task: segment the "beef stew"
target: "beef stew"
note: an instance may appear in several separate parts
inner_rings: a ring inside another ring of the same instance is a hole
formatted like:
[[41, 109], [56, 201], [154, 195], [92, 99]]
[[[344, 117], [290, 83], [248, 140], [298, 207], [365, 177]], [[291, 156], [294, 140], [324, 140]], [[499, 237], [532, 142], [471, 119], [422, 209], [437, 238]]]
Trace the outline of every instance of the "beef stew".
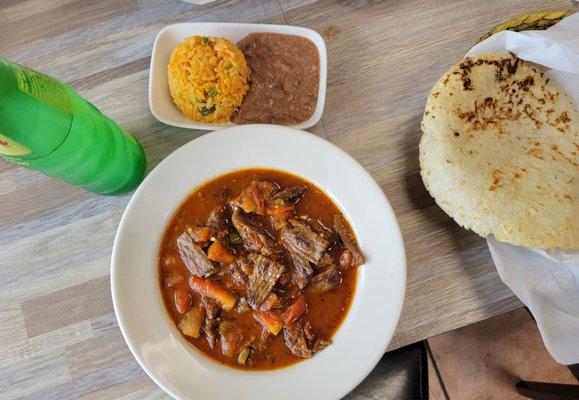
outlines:
[[277, 170], [255, 168], [235, 171], [218, 177], [204, 184], [191, 193], [176, 211], [167, 227], [161, 243], [159, 258], [160, 286], [167, 312], [186, 340], [198, 350], [215, 361], [237, 368], [258, 370], [280, 368], [311, 357], [331, 344], [332, 337], [347, 314], [355, 292], [358, 266], [365, 262], [351, 228], [331, 199], [319, 188], [299, 177]]

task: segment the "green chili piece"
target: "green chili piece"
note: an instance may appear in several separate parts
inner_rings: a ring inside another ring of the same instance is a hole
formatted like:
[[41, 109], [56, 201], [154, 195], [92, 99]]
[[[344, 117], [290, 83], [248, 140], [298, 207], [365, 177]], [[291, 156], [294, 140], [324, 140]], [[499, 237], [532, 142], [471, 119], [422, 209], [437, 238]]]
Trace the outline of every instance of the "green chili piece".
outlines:
[[207, 116], [215, 112], [216, 109], [215, 106], [208, 108], [204, 106], [204, 107], [201, 108], [200, 112], [202, 116]]

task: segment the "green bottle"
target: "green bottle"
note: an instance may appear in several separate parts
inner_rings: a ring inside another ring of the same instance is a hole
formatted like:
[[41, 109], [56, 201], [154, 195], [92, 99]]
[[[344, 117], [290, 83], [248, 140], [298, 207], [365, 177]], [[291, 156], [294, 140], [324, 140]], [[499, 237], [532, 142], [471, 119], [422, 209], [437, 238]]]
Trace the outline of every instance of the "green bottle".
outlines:
[[0, 58], [0, 155], [8, 160], [24, 167], [36, 170], [99, 194], [116, 194], [131, 190], [142, 180], [145, 168], [145, 155], [137, 141], [90, 103], [83, 99], [69, 86], [53, 78]]

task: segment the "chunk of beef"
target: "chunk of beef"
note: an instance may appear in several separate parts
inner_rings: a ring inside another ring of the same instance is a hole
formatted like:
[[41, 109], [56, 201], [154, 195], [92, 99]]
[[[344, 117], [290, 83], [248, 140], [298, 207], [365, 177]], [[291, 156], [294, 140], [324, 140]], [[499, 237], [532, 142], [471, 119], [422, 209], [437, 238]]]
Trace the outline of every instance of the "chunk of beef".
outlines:
[[323, 339], [317, 339], [314, 343], [313, 348], [313, 352], [316, 353], [323, 350], [331, 344], [331, 341]]
[[290, 219], [287, 226], [281, 230], [281, 240], [284, 246], [290, 253], [294, 253], [307, 260], [315, 264], [317, 264], [326, 250], [330, 242], [326, 238], [319, 234], [315, 233], [312, 229], [302, 222], [296, 219]]
[[313, 218], [307, 215], [302, 214], [297, 218], [301, 222], [305, 224], [314, 232], [320, 235], [325, 238], [329, 238], [332, 234], [332, 230], [326, 226], [325, 226], [323, 222], [318, 219]]
[[341, 214], [336, 214], [334, 218], [334, 228], [338, 234], [342, 242], [346, 248], [351, 254], [351, 263], [352, 267], [357, 267], [365, 263], [365, 258], [358, 246], [355, 238], [351, 234], [348, 228], [348, 224], [344, 218]]
[[295, 356], [303, 358], [310, 358], [312, 355], [312, 351], [308, 347], [303, 327], [299, 322], [287, 327], [283, 327], [283, 334], [285, 343], [288, 348]]
[[269, 198], [267, 203], [273, 204], [277, 204], [281, 200], [283, 203], [281, 204], [291, 204], [295, 203], [301, 199], [307, 189], [306, 185], [296, 185], [282, 190]]
[[240, 268], [242, 271], [246, 276], [250, 276], [252, 274], [253, 270], [253, 265], [246, 256], [242, 256], [238, 258], [237, 259], [237, 263]]
[[194, 227], [188, 227], [187, 230], [193, 241], [201, 247], [206, 247], [210, 244], [211, 238], [215, 236], [215, 231], [213, 228], [205, 226], [198, 226]]
[[293, 252], [289, 251], [289, 255], [292, 262], [292, 267], [290, 271], [291, 281], [294, 284], [299, 287], [300, 290], [307, 286], [311, 277], [313, 273], [313, 268], [308, 260]]
[[279, 185], [277, 183], [268, 181], [258, 181], [258, 188], [260, 193], [263, 197], [264, 200], [269, 198], [279, 191], [280, 189]]
[[282, 274], [285, 268], [282, 264], [272, 260], [262, 255], [255, 253], [248, 254], [249, 261], [253, 263], [253, 271], [248, 280], [247, 300], [250, 306], [258, 311], [261, 305], [270, 294], [277, 281]]
[[247, 341], [244, 336], [242, 331], [233, 323], [225, 321], [229, 327], [227, 329], [223, 329], [219, 328], [221, 340], [221, 349], [222, 353], [228, 357], [232, 357], [240, 351], [243, 346]]
[[333, 265], [334, 265], [334, 261], [331, 255], [327, 252], [321, 257], [321, 258], [318, 264], [317, 264], [320, 269], [324, 270], [328, 268]]
[[308, 321], [306, 321], [303, 326], [304, 328], [304, 332], [305, 336], [308, 341], [312, 341], [314, 338], [313, 329], [310, 322]]
[[202, 329], [206, 337], [210, 347], [214, 349], [217, 341], [218, 335], [217, 330], [219, 323], [221, 308], [218, 303], [206, 296], [202, 296], [202, 302], [205, 309], [205, 318]]
[[244, 212], [249, 213], [253, 212], [259, 215], [265, 215], [265, 206], [266, 200], [279, 190], [279, 186], [273, 182], [263, 181], [253, 181], [239, 196], [231, 201], [232, 209], [241, 208]]
[[207, 221], [207, 226], [215, 230], [215, 233], [218, 238], [223, 238], [229, 234], [229, 229], [227, 219], [226, 209], [224, 206], [220, 206], [213, 209], [210, 214]]
[[229, 273], [234, 283], [238, 286], [245, 286], [247, 282], [247, 277], [236, 260], [235, 260], [231, 263], [230, 263], [228, 267]]
[[340, 272], [337, 267], [333, 266], [316, 275], [312, 278], [309, 286], [312, 290], [322, 292], [330, 290], [334, 288], [341, 283], [342, 278]]
[[237, 230], [243, 240], [244, 246], [247, 250], [261, 253], [265, 255], [271, 255], [280, 251], [275, 248], [275, 242], [264, 229], [259, 228], [253, 223], [249, 219], [245, 213], [239, 209], [236, 209], [232, 216], [232, 221], [234, 226]]
[[201, 277], [210, 275], [216, 271], [216, 267], [214, 265], [207, 257], [205, 253], [200, 246], [195, 243], [194, 242], [189, 232], [185, 231], [177, 238], [177, 244], [181, 260], [192, 274]]

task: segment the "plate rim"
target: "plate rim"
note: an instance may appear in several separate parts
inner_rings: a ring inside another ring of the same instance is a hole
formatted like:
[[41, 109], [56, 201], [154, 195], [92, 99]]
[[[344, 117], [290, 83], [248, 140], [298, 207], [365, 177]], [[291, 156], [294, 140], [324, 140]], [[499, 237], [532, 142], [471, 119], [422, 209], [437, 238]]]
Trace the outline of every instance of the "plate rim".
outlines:
[[[183, 397], [161, 379], [151, 370], [127, 331], [116, 293], [118, 289], [116, 281], [119, 268], [116, 261], [119, 253], [119, 243], [124, 231], [132, 208], [139, 199], [140, 194], [146, 190], [149, 181], [153, 180], [154, 176], [162, 173], [163, 165], [167, 164], [169, 159], [175, 157], [175, 153], [186, 153], [190, 147], [195, 146], [194, 141], [198, 145], [216, 135], [222, 135], [224, 131], [262, 127], [275, 130], [285, 130], [289, 133], [301, 135], [329, 146], [358, 167], [358, 172], [365, 174], [382, 195], [381, 202], [388, 208], [398, 243], [400, 260], [399, 265], [400, 294], [399, 305], [393, 318], [394, 323], [391, 334], [385, 342], [383, 351], [375, 355], [373, 360], [369, 360], [362, 377], [356, 383], [342, 389], [340, 396], [344, 396], [356, 387], [374, 368], [382, 357], [388, 345], [395, 336], [395, 331], [400, 319], [406, 294], [407, 276], [407, 258], [401, 229], [393, 209], [382, 189], [365, 168], [346, 152], [331, 142], [311, 133], [288, 127], [256, 124], [250, 125], [235, 126], [211, 132], [196, 138], [175, 150], [161, 161], [148, 175], [130, 199], [119, 223], [113, 246], [110, 275], [112, 300], [116, 319], [123, 337], [133, 356], [140, 366], [157, 385], [174, 398], [179, 399]], [[291, 365], [289, 367], [267, 371], [249, 371], [237, 370], [230, 367], [224, 367], [243, 374], [252, 373], [266, 373], [287, 370], [296, 365], [303, 365], [308, 360]], [[336, 334], [340, 331], [351, 313], [360, 289], [358, 285], [356, 295], [345, 319]], [[328, 194], [329, 194], [324, 186], [307, 176], [303, 176], [304, 179], [312, 181]], [[205, 181], [201, 181], [188, 189], [187, 193], [189, 193]], [[212, 178], [228, 172], [237, 168], [217, 172]], [[348, 215], [341, 204], [337, 202], [338, 207]], [[184, 198], [179, 198], [176, 207], [181, 204]], [[257, 167], [259, 163], [245, 167], [250, 168]], [[361, 272], [359, 272], [357, 285], [359, 284]], [[171, 215], [175, 213], [175, 209], [170, 210]], [[333, 201], [338, 200], [330, 195]], [[288, 172], [301, 176], [292, 171]], [[280, 169], [276, 167], [269, 168]], [[158, 249], [154, 250], [158, 253]]]

